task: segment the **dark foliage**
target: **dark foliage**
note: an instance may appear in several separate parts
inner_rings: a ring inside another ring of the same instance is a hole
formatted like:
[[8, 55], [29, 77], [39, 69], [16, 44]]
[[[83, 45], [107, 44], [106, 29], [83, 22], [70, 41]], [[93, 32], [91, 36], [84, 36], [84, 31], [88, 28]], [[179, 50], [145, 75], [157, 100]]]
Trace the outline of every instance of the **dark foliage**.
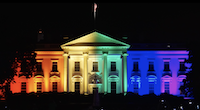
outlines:
[[[34, 51], [35, 46], [34, 45], [35, 41], [27, 38], [17, 39], [17, 37], [13, 39], [5, 39], [3, 44], [6, 44], [7, 47], [4, 46], [6, 45], [1, 45], [1, 47], [5, 47], [6, 48], [2, 48], [2, 51], [0, 56], [2, 59], [1, 58], [1, 63], [2, 65], [0, 67], [1, 71], [0, 78], [0, 89], [3, 93], [6, 98], [10, 95], [11, 95], [12, 91], [10, 91], [10, 83], [15, 83], [14, 78], [17, 74], [17, 68], [22, 66], [21, 74], [18, 76], [23, 75], [24, 75], [28, 78], [32, 76], [32, 74], [35, 70], [36, 59], [35, 61], [36, 54]], [[2, 97], [1, 95], [0, 97]]]
[[199, 60], [200, 52], [198, 52], [198, 49], [199, 47], [197, 42], [191, 42], [193, 43], [189, 43], [188, 46], [189, 54], [189, 58], [184, 62], [193, 64], [190, 66], [192, 67], [187, 67], [185, 68], [189, 70], [188, 74], [187, 72], [186, 75], [186, 79], [183, 80], [184, 85], [180, 87], [180, 89], [184, 94], [187, 97], [193, 97], [199, 100], [200, 96], [199, 94], [200, 90], [198, 89], [200, 85], [199, 79], [200, 75], [198, 74], [199, 66], [200, 58]]

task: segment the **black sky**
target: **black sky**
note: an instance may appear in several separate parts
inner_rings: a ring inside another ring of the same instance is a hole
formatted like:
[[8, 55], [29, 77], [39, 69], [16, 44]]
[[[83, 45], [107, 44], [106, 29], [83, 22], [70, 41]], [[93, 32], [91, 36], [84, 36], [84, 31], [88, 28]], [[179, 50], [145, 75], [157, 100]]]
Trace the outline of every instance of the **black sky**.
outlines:
[[[199, 32], [200, 18], [200, 10], [199, 3], [97, 3], [98, 7], [97, 10], [96, 29], [111, 36], [120, 38], [126, 36], [132, 38], [131, 42], [181, 42], [194, 41], [200, 36]], [[9, 39], [19, 39], [28, 38], [32, 39], [37, 37], [37, 31], [41, 28], [44, 30], [45, 39], [56, 39], [64, 35], [71, 37], [75, 37], [88, 32], [92, 31], [94, 28], [94, 22], [93, 18], [92, 7], [93, 3], [2, 3], [0, 6], [0, 24], [2, 34], [1, 38]]]

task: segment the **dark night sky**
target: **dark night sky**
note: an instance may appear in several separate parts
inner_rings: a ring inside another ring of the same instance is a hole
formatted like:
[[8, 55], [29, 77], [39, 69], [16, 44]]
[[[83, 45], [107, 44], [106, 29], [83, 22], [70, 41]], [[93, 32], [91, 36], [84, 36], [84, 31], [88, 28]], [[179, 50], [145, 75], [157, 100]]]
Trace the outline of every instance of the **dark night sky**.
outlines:
[[[96, 29], [113, 37], [120, 37], [127, 36], [130, 38], [135, 38], [130, 42], [184, 42], [191, 41], [196, 39], [200, 36], [199, 32], [200, 18], [200, 8], [198, 3], [97, 3], [98, 6], [97, 11]], [[45, 39], [56, 39], [62, 35], [66, 35], [70, 37], [75, 37], [88, 32], [92, 31], [94, 27], [92, 8], [93, 3], [12, 3], [14, 4], [9, 3], [5, 4], [0, 4], [0, 25], [2, 34], [1, 38], [9, 39], [23, 39], [24, 37], [32, 39], [37, 37], [37, 31], [41, 28], [44, 30]]]

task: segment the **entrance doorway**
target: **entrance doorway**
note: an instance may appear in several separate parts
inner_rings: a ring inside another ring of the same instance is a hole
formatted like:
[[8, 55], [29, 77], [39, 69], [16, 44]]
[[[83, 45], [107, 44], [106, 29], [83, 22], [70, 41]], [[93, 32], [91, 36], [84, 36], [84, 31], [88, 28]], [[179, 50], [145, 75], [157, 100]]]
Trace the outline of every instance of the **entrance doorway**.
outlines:
[[52, 86], [53, 92], [57, 92], [57, 82], [52, 82]]
[[111, 93], [116, 94], [116, 82], [111, 82]]
[[75, 82], [75, 91], [76, 93], [80, 93], [80, 82]]

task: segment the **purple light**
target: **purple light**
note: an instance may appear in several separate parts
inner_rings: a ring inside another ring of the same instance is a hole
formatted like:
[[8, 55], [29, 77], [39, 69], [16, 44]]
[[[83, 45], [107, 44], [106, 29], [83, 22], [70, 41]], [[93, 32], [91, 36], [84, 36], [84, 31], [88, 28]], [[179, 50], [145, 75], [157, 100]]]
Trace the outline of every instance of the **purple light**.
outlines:
[[[156, 95], [158, 95], [165, 92], [165, 86], [165, 82], [169, 82], [169, 84], [170, 85], [166, 86], [168, 88], [169, 86], [169, 94], [176, 95], [180, 95], [180, 89], [179, 91], [180, 83], [181, 81], [187, 77], [185, 75], [180, 73], [179, 68], [180, 70], [180, 62], [182, 62], [186, 59], [188, 59], [188, 55], [189, 51], [183, 50], [173, 50], [167, 51], [169, 50], [161, 51], [157, 51], [151, 50], [153, 51], [130, 51], [126, 52], [130, 55], [127, 58], [128, 63], [127, 68], [128, 68], [127, 73], [128, 73], [127, 78], [128, 84], [128, 91], [132, 92], [134, 91], [133, 89], [134, 87], [132, 81], [133, 83], [133, 75], [137, 75], [140, 77], [139, 81], [141, 85], [140, 84], [139, 93], [137, 94], [141, 95], [148, 94], [149, 92], [149, 82], [155, 81], [154, 86], [154, 91]], [[139, 71], [133, 71], [133, 62], [138, 62], [138, 67]], [[169, 62], [169, 67], [170, 71], [164, 71], [164, 62]], [[154, 67], [154, 71], [148, 71], [149, 67], [149, 62], [153, 62]], [[151, 77], [148, 76], [152, 75], [156, 78], [152, 79]], [[188, 65], [190, 64], [185, 64], [186, 67], [190, 66]]]

